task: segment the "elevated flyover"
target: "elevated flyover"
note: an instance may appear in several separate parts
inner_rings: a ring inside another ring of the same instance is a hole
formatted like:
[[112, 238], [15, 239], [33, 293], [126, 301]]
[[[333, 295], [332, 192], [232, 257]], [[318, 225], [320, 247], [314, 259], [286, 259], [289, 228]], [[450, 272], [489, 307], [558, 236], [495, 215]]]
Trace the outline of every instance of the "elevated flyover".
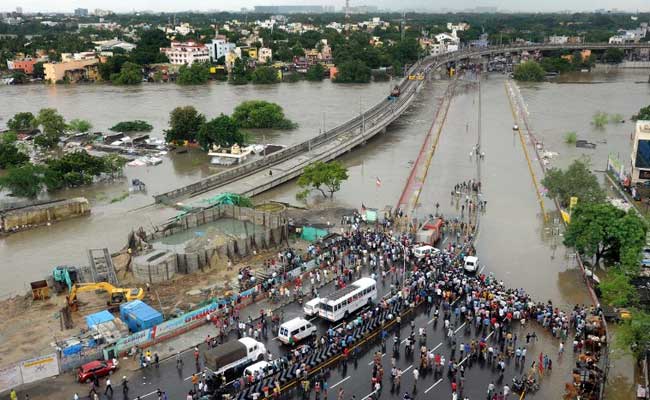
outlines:
[[[408, 109], [424, 81], [404, 78], [399, 83], [401, 96], [393, 100], [386, 98], [362, 114], [338, 126], [311, 139], [284, 149], [261, 159], [241, 165], [168, 192], [154, 195], [155, 202], [170, 205], [184, 199], [200, 196], [197, 200], [224, 192], [230, 192], [248, 196], [254, 196], [299, 176], [305, 167], [317, 161], [329, 161], [353, 149], [383, 131], [404, 112]], [[630, 49], [650, 48], [650, 42], [642, 43], [617, 44], [599, 43], [565, 44], [514, 44], [481, 48], [466, 48], [456, 52], [423, 58], [409, 69], [408, 75], [424, 74], [431, 70], [450, 63], [493, 55], [526, 51], [575, 50], [589, 49], [598, 50], [611, 48]]]

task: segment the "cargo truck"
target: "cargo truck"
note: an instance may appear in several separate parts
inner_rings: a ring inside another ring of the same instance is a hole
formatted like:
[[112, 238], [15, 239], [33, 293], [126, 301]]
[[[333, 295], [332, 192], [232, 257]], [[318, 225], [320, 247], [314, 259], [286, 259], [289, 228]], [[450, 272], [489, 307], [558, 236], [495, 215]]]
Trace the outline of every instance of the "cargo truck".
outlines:
[[240, 376], [242, 370], [253, 363], [263, 360], [266, 353], [266, 348], [264, 344], [248, 337], [244, 337], [235, 341], [228, 341], [217, 347], [209, 350], [204, 355], [205, 367], [217, 375], [231, 375], [234, 373]]

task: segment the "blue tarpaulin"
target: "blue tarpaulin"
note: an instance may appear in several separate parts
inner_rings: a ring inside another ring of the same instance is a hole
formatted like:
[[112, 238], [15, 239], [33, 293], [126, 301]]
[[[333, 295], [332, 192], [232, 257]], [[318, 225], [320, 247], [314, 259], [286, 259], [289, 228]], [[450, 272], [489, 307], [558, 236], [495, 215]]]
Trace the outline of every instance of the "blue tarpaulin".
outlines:
[[92, 329], [95, 326], [102, 323], [114, 320], [115, 318], [109, 311], [105, 310], [89, 315], [85, 317], [88, 328]]

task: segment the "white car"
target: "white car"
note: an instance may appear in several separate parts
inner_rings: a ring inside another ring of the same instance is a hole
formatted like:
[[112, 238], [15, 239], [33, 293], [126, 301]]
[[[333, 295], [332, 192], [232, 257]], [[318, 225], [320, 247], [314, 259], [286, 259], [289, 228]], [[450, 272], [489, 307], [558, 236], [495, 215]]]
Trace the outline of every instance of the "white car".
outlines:
[[477, 271], [479, 267], [479, 262], [478, 257], [472, 256], [466, 256], [464, 260], [464, 268], [466, 272], [472, 272], [472, 273]]
[[440, 252], [440, 250], [432, 246], [428, 245], [427, 245], [417, 247], [413, 250], [413, 254], [418, 258], [421, 258], [426, 256], [427, 255], [434, 255]]
[[305, 303], [304, 307], [303, 305], [303, 310], [306, 315], [312, 317], [310, 316], [318, 315], [318, 307], [322, 299], [318, 298], [314, 298]]

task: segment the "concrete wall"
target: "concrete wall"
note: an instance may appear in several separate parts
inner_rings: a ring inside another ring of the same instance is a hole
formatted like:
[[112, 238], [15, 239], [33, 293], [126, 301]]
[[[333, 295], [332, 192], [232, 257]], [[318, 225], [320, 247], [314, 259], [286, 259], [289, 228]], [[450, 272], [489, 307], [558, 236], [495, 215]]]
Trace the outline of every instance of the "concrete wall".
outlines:
[[0, 213], [0, 231], [11, 232], [65, 219], [89, 214], [91, 210], [88, 200], [82, 197], [40, 205], [21, 208]]
[[135, 278], [140, 282], [147, 282], [152, 283], [157, 282], [161, 282], [172, 279], [175, 275], [178, 269], [177, 262], [177, 255], [171, 252], [162, 250], [158, 250], [141, 256], [135, 257], [132, 263], [132, 270]]
[[207, 246], [200, 249], [173, 253], [169, 251], [159, 250], [136, 257], [133, 261], [133, 268], [134, 274], [139, 281], [148, 282], [158, 282], [171, 279], [175, 273], [190, 274], [209, 266], [211, 260], [215, 255], [223, 259], [228, 258], [233, 259], [250, 255], [256, 249], [268, 249], [277, 246], [286, 238], [287, 226], [287, 220], [283, 214], [273, 213], [229, 205], [220, 205], [194, 213], [188, 214], [176, 221], [147, 234], [147, 241], [151, 242], [222, 218], [230, 218], [253, 223], [260, 227], [239, 238], [232, 238], [224, 244], [217, 246]]

